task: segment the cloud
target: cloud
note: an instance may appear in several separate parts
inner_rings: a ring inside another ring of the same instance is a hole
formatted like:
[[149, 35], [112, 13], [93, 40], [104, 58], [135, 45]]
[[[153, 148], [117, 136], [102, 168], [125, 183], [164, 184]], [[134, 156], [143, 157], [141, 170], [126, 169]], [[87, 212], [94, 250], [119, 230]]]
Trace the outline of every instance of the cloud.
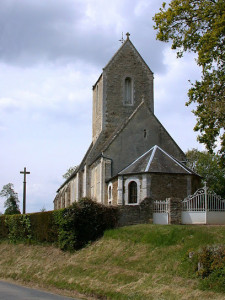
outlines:
[[194, 107], [188, 107], [184, 105], [188, 100], [188, 90], [191, 86], [189, 80], [193, 81], [199, 79], [201, 75], [199, 67], [196, 64], [194, 54], [187, 54], [181, 59], [176, 59], [176, 53], [168, 48], [163, 51], [163, 58], [164, 62], [167, 66], [167, 72], [163, 74], [159, 73], [155, 75], [155, 113], [156, 115], [184, 152], [193, 147], [203, 149], [205, 148], [197, 143], [197, 133], [192, 131], [196, 122], [196, 118], [191, 111]]
[[[192, 57], [188, 55], [178, 61], [166, 44], [156, 41], [152, 18], [162, 4], [157, 0], [116, 0], [112, 1], [100, 0], [0, 0], [0, 137], [1, 141], [0, 156], [0, 189], [5, 184], [12, 182], [22, 201], [22, 195], [23, 179], [20, 172], [25, 166], [31, 173], [28, 178], [28, 212], [38, 211], [44, 206], [48, 209], [52, 209], [55, 193], [63, 181], [62, 175], [69, 167], [80, 163], [91, 142], [92, 104], [92, 86], [98, 78], [105, 66], [121, 45], [120, 41], [122, 33], [130, 32], [130, 38], [136, 48], [154, 73], [155, 79], [155, 111], [157, 116], [178, 144], [184, 150], [193, 146], [197, 147], [196, 135], [192, 130], [195, 120], [190, 108], [185, 107], [185, 102], [187, 98], [188, 80], [196, 77], [196, 67]], [[0, 199], [0, 211], [4, 211], [3, 204], [4, 199]]]
[[[152, 29], [153, 23], [151, 17], [152, 13], [158, 9], [158, 1], [142, 1], [136, 0], [130, 1], [126, 0], [120, 1], [118, 0], [111, 2], [100, 0], [96, 1], [90, 0], [83, 1], [63, 0], [54, 1], [50, 0], [41, 1], [37, 0], [27, 1], [29, 0], [1, 0], [0, 5], [0, 60], [8, 64], [23, 66], [30, 66], [49, 61], [53, 62], [57, 61], [63, 64], [82, 61], [96, 66], [103, 67], [108, 61], [117, 49], [122, 31], [126, 32], [130, 31], [138, 48], [142, 50], [142, 54], [151, 60], [154, 71], [165, 69], [161, 61], [160, 54], [164, 48], [163, 44], [155, 41], [155, 34]], [[154, 51], [154, 47], [157, 47], [158, 51]], [[144, 48], [142, 46], [145, 39]]]

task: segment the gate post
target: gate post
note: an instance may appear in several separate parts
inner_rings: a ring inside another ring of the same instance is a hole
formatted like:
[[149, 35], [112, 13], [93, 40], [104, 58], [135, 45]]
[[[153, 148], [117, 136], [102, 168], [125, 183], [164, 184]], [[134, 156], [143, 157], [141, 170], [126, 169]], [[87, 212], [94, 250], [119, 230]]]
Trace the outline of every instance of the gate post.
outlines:
[[205, 224], [207, 224], [207, 213], [208, 209], [207, 196], [207, 184], [205, 180], [204, 185], [204, 190], [205, 204]]
[[182, 204], [182, 200], [179, 198], [169, 198], [168, 201], [168, 224], [181, 224], [181, 218]]

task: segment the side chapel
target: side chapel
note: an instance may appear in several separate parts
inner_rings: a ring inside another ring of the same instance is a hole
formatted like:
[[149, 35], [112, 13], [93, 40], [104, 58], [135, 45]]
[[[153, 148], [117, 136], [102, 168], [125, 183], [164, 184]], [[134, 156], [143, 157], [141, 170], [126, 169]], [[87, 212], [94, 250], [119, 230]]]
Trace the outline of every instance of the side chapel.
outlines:
[[119, 49], [104, 68], [102, 73], [93, 87], [92, 137], [92, 142], [83, 159], [72, 175], [61, 185], [54, 200], [54, 209], [66, 207], [83, 197], [88, 197], [100, 203], [107, 205], [137, 205], [146, 198], [150, 197], [156, 200], [164, 200], [169, 197], [176, 197], [183, 198], [192, 193], [198, 188], [200, 177], [184, 165], [185, 155], [154, 114], [153, 73], [143, 59], [130, 40], [127, 32], [127, 38]]

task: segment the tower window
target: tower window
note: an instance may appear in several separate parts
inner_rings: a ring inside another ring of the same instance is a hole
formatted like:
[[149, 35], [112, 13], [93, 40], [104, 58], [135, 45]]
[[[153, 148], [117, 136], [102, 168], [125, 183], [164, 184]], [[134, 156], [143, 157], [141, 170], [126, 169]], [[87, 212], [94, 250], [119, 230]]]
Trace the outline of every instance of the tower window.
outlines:
[[125, 87], [124, 92], [124, 104], [128, 105], [132, 105], [133, 103], [133, 83], [131, 78], [130, 77], [126, 77], [125, 79], [124, 86]]
[[144, 138], [146, 138], [147, 134], [147, 132], [145, 128], [144, 130]]

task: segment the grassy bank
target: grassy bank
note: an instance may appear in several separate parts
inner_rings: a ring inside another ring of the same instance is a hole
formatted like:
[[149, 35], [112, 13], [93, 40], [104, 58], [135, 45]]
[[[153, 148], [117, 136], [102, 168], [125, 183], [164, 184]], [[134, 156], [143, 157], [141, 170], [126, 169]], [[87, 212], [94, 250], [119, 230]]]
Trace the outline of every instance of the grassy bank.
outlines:
[[63, 252], [51, 246], [42, 246], [14, 245], [4, 242], [0, 243], [0, 278], [11, 279], [48, 289], [61, 289], [64, 294], [74, 296], [74, 291], [101, 299], [192, 299], [225, 299], [225, 293], [207, 289], [207, 285], [202, 285], [202, 280], [196, 276], [195, 265], [187, 256], [190, 251], [196, 252], [201, 248], [208, 245], [225, 244], [225, 226], [170, 226], [148, 225], [136, 225], [113, 230], [107, 231], [102, 239], [82, 250], [72, 253]]

